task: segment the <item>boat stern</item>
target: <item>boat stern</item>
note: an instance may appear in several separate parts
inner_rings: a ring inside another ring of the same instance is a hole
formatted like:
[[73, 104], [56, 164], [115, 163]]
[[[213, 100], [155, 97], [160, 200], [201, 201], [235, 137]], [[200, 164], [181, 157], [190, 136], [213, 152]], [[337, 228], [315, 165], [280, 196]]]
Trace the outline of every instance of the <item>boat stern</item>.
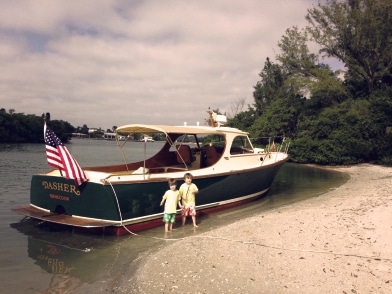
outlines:
[[119, 221], [120, 218], [115, 198], [109, 187], [102, 184], [87, 182], [78, 187], [73, 180], [69, 180], [61, 177], [46, 175], [34, 175], [31, 180], [30, 199], [30, 203], [36, 207], [42, 209], [47, 210], [54, 213], [75, 216], [81, 216], [88, 218], [112, 221]]

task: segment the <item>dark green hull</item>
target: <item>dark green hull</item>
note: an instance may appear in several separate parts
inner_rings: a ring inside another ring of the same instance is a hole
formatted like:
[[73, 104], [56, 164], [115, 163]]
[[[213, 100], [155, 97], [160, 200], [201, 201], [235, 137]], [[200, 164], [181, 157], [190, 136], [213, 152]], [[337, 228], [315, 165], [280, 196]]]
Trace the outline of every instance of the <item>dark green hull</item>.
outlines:
[[[76, 187], [73, 180], [68, 180], [63, 178], [44, 175], [36, 175], [32, 177], [30, 203], [38, 208], [57, 213], [66, 215], [106, 221], [110, 224], [119, 226], [124, 225], [139, 225], [144, 229], [157, 220], [161, 220], [163, 208], [159, 206], [161, 200], [164, 193], [168, 188], [166, 179], [159, 181], [148, 180], [135, 183], [124, 183], [106, 184], [87, 182], [80, 187]], [[225, 206], [233, 206], [256, 198], [268, 191], [276, 174], [284, 161], [272, 165], [264, 166], [249, 171], [214, 175], [194, 178], [194, 182], [198, 187], [200, 191], [197, 196], [197, 211], [201, 212], [206, 209], [217, 208]]]

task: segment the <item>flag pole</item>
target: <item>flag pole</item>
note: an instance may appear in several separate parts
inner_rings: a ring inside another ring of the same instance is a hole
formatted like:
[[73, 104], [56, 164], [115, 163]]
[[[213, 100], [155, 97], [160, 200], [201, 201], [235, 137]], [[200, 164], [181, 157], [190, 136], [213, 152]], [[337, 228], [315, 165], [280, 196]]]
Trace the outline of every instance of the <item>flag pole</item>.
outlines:
[[[49, 122], [50, 118], [50, 113], [46, 113], [46, 114], [47, 115], [43, 114], [42, 115], [44, 122], [44, 140], [45, 142], [46, 130], [46, 122], [47, 118]], [[61, 169], [59, 167], [58, 170], [61, 176], [63, 177], [63, 174]], [[46, 146], [46, 143], [45, 144]]]

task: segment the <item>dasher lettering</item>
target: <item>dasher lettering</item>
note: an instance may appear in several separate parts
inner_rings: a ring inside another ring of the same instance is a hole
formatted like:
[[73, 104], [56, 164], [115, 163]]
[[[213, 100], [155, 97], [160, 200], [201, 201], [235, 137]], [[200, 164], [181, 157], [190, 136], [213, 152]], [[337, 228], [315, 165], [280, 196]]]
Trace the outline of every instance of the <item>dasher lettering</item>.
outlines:
[[42, 181], [42, 187], [43, 185], [44, 189], [58, 191], [70, 193], [72, 193], [78, 196], [80, 196], [80, 192], [77, 187], [77, 186], [70, 184], [63, 183], [57, 182], [52, 182]]

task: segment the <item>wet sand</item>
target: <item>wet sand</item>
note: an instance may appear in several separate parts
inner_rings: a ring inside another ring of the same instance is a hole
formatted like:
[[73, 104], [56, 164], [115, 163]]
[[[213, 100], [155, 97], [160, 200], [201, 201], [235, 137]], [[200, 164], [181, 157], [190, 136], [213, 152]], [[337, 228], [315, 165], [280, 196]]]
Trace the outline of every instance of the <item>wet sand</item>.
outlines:
[[[102, 290], [118, 293], [392, 293], [392, 168], [365, 164], [356, 166], [333, 168], [336, 170], [346, 172], [351, 176], [348, 182], [334, 190], [313, 198], [267, 211], [208, 232], [176, 241], [156, 252], [151, 252], [134, 263], [129, 265], [129, 274], [125, 271], [124, 276], [111, 287]], [[137, 264], [136, 274], [133, 272]]]

